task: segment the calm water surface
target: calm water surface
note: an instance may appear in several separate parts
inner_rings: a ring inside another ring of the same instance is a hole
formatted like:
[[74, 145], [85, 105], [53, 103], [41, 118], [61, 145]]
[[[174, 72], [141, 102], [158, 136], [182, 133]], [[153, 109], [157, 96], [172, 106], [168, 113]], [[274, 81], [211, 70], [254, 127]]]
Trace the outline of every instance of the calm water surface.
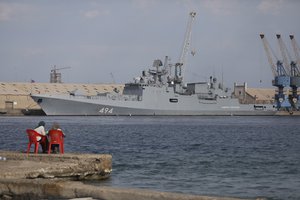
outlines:
[[59, 122], [67, 136], [65, 140], [65, 152], [98, 153], [108, 153], [113, 155], [113, 171], [110, 179], [106, 181], [87, 183], [91, 184], [129, 188], [142, 188], [163, 191], [205, 195], [251, 198], [264, 197], [268, 199], [300, 199], [300, 117], [0, 117], [0, 150], [26, 151], [27, 142], [26, 129], [35, 127], [39, 120], [44, 120], [48, 130], [53, 122]]

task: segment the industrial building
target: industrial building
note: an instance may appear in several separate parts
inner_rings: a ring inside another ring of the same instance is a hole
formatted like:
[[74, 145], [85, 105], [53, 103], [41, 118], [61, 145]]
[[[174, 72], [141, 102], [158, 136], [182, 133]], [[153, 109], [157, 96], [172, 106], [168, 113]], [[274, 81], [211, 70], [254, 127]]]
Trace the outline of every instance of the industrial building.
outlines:
[[275, 89], [265, 88], [249, 88], [247, 87], [247, 83], [244, 83], [240, 85], [236, 83], [234, 83], [234, 88], [233, 95], [240, 100], [241, 103], [246, 104], [273, 104], [274, 102], [275, 93]]

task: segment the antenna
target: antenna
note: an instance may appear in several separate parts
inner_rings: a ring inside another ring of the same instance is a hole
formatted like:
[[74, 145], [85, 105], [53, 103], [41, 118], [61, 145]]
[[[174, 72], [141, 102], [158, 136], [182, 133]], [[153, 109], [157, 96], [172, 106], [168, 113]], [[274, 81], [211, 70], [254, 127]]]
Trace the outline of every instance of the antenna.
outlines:
[[116, 83], [114, 77], [113, 73], [111, 71], [110, 75], [112, 79], [114, 85]]

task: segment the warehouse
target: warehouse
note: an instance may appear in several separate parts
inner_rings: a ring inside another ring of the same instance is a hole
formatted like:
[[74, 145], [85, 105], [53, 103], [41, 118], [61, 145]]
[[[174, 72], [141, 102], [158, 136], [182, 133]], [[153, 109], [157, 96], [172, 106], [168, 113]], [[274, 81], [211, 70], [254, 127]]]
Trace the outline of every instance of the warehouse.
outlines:
[[119, 84], [76, 84], [54, 83], [31, 83], [9, 82], [0, 82], [0, 115], [14, 115], [35, 114], [39, 115], [43, 113], [41, 109], [37, 103], [32, 100], [29, 94], [67, 94], [74, 91], [79, 91], [86, 95], [97, 95], [97, 93], [110, 92], [116, 88], [120, 91], [124, 90], [123, 89], [123, 85]]

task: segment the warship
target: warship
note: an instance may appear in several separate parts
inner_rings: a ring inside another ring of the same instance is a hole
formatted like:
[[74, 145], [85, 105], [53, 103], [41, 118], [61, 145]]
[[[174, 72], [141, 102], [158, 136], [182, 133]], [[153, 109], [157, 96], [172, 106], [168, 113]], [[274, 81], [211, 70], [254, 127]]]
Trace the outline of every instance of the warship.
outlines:
[[112, 116], [146, 116], [155, 115], [174, 116], [178, 115], [182, 116], [211, 115], [215, 116], [222, 115], [273, 115], [277, 112], [271, 104], [241, 104], [238, 99], [231, 94], [228, 88], [224, 88], [222, 83], [218, 82], [217, 78], [211, 77], [205, 82], [184, 83], [184, 67], [186, 63], [186, 56], [189, 51], [192, 23], [197, 13], [191, 12], [179, 61], [174, 64], [171, 63], [169, 57], [166, 56], [163, 63], [160, 59], [155, 59], [150, 69], [143, 71], [141, 75], [125, 85], [122, 92], [116, 89], [111, 92], [99, 93], [96, 95], [84, 95], [79, 92], [71, 91], [67, 94], [60, 95], [46, 94], [31, 94], [31, 97], [39, 104], [46, 115], [83, 116], [101, 116], [105, 115]]

